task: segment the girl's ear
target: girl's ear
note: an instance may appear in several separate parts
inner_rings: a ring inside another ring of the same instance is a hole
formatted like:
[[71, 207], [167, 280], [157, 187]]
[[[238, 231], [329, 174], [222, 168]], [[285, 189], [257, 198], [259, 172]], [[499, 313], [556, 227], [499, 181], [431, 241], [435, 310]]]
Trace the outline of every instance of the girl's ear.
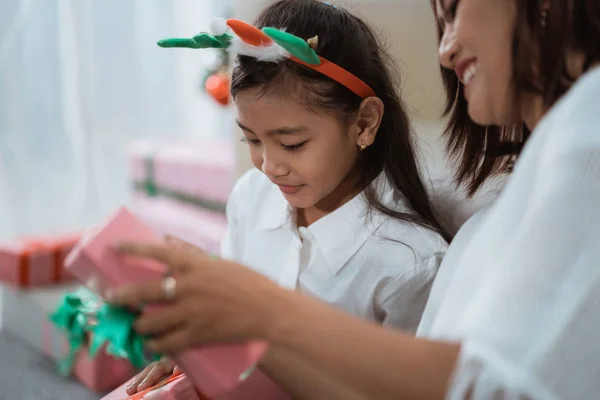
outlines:
[[377, 133], [381, 123], [384, 111], [384, 103], [377, 97], [370, 97], [363, 100], [360, 106], [354, 123], [357, 135], [356, 134], [357, 146], [363, 150], [370, 146], [375, 141]]

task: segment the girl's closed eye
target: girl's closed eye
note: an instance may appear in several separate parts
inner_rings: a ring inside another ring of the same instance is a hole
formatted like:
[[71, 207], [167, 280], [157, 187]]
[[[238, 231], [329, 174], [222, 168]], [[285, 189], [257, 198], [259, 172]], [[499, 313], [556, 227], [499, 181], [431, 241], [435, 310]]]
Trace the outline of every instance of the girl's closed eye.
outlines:
[[250, 145], [258, 145], [260, 144], [260, 140], [256, 139], [250, 139], [246, 137], [243, 137], [239, 140], [243, 143]]
[[305, 142], [307, 141], [292, 145], [286, 145], [282, 144], [282, 147], [287, 151], [297, 151], [301, 149], [307, 142]]

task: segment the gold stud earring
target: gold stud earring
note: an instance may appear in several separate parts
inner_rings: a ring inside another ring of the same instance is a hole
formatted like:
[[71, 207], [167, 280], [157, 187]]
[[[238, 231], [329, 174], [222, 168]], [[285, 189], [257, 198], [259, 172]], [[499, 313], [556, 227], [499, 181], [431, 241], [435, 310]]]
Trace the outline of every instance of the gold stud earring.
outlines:
[[541, 7], [540, 22], [542, 28], [546, 28], [548, 14], [550, 7], [550, 2], [546, 0], [547, 1], [543, 1], [543, 3]]
[[360, 149], [360, 151], [364, 151], [368, 146], [363, 142], [362, 142], [359, 147]]
[[547, 18], [548, 11], [544, 9], [541, 13], [541, 21], [540, 21], [542, 28], [546, 28]]

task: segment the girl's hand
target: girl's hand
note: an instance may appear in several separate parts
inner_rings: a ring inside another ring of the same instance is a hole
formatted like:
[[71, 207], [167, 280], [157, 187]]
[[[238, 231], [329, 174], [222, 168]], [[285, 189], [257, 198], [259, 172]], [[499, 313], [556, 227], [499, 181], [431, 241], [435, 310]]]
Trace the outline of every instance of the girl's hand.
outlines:
[[147, 366], [143, 371], [139, 373], [131, 383], [127, 386], [126, 391], [127, 395], [131, 395], [144, 390], [159, 383], [162, 379], [173, 374], [179, 373], [179, 369], [169, 358], [164, 358], [159, 361], [157, 361]]
[[261, 275], [237, 263], [211, 258], [198, 248], [179, 240], [171, 239], [165, 246], [134, 243], [121, 244], [118, 249], [123, 254], [153, 259], [168, 264], [172, 274], [167, 279], [122, 287], [110, 295], [109, 300], [113, 303], [126, 306], [137, 307], [141, 304], [160, 303], [161, 307], [142, 314], [134, 324], [134, 328], [141, 334], [153, 337], [147, 342], [150, 349], [160, 353], [171, 353], [211, 342], [237, 342], [251, 339], [268, 338], [269, 331], [279, 319], [279, 308], [289, 293]]

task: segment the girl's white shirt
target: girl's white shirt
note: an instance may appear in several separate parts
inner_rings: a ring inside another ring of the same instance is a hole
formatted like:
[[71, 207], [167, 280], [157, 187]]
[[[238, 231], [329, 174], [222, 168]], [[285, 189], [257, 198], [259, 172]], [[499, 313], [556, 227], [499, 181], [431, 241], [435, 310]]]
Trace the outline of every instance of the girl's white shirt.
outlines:
[[[240, 178], [235, 187], [227, 206], [229, 228], [222, 247], [222, 256], [247, 265], [285, 287], [299, 290], [362, 318], [414, 332], [419, 322], [435, 276], [447, 245], [440, 235], [426, 228], [392, 218], [375, 211], [369, 213], [362, 193], [309, 226], [296, 228], [294, 212], [277, 186], [258, 170], [253, 169]], [[380, 176], [378, 181], [383, 202], [398, 211], [413, 213], [403, 197], [395, 193]]]

